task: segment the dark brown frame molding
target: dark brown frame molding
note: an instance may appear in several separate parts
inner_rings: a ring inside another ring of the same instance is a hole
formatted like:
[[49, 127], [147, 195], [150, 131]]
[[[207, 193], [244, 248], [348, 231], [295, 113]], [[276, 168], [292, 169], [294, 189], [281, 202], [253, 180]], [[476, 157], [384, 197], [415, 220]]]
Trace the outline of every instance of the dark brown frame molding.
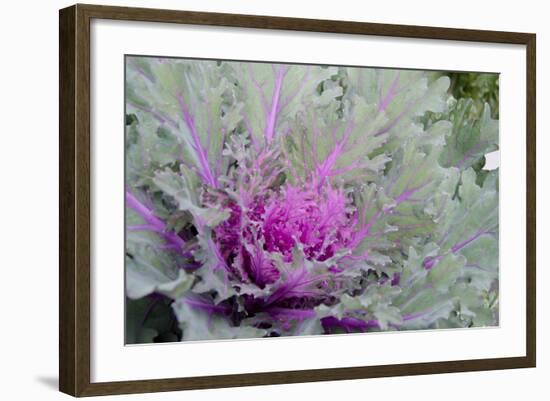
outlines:
[[[60, 139], [59, 204], [60, 233], [59, 240], [60, 263], [59, 312], [59, 391], [75, 396], [85, 396], [182, 390], [337, 380], [534, 367], [536, 363], [536, 165], [536, 34], [353, 22], [182, 11], [87, 5], [78, 4], [61, 10], [59, 16], [59, 55], [60, 59], [59, 80], [60, 101], [59, 106]], [[287, 30], [448, 40], [517, 44], [526, 46], [527, 86], [527, 118], [526, 122], [527, 160], [527, 212], [526, 243], [527, 257], [526, 356], [518, 357], [359, 367], [338, 368], [213, 376], [91, 383], [90, 378], [90, 119], [90, 21], [95, 18], [103, 19]]]

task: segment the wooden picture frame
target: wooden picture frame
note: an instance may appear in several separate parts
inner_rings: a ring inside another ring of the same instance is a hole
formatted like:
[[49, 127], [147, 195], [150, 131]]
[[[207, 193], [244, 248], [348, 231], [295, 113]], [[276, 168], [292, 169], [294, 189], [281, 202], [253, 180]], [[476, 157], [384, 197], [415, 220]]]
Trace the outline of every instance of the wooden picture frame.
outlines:
[[[86, 5], [79, 4], [60, 10], [59, 21], [60, 35], [59, 102], [60, 140], [59, 210], [60, 226], [60, 271], [59, 308], [60, 312], [59, 341], [59, 391], [75, 396], [88, 396], [244, 386], [354, 379], [534, 367], [536, 363], [536, 290], [535, 253], [536, 247], [536, 142], [535, 135], [536, 113], [536, 58], [536, 39], [535, 34], [338, 21], [229, 14]], [[526, 135], [527, 147], [527, 168], [526, 285], [526, 356], [513, 357], [358, 367], [352, 367], [243, 374], [92, 383], [90, 371], [91, 358], [90, 307], [90, 214], [91, 208], [90, 185], [91, 166], [90, 160], [90, 24], [91, 19], [101, 19], [248, 28], [385, 36], [409, 38], [518, 44], [526, 46], [527, 104]]]

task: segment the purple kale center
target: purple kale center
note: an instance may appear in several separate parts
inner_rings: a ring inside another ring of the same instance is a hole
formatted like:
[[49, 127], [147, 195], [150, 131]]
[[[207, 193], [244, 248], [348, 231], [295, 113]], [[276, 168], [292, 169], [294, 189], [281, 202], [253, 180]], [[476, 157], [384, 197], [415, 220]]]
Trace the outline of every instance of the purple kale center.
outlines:
[[326, 185], [319, 189], [310, 184], [300, 187], [286, 184], [278, 190], [268, 195], [256, 198], [246, 210], [235, 203], [228, 204], [231, 214], [229, 218], [215, 229], [215, 237], [227, 262], [237, 270], [243, 272], [253, 282], [261, 287], [278, 280], [279, 272], [265, 252], [280, 254], [283, 261], [289, 263], [293, 262], [293, 251], [297, 246], [301, 247], [306, 258], [310, 260], [325, 261], [333, 256], [340, 250], [347, 247], [351, 241], [356, 222], [349, 198], [342, 189], [337, 189]]

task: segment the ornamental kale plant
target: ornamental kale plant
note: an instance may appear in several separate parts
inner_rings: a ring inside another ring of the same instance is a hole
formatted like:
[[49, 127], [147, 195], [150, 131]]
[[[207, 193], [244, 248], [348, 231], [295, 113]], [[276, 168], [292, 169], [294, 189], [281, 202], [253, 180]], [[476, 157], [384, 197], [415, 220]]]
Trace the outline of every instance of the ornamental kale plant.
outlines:
[[127, 56], [126, 60], [126, 342], [133, 343], [348, 333], [395, 330], [458, 328], [498, 325], [498, 169], [484, 169], [485, 155], [498, 149], [498, 121], [492, 118], [490, 106], [466, 97], [455, 99], [449, 90], [449, 75], [422, 71], [176, 59]]

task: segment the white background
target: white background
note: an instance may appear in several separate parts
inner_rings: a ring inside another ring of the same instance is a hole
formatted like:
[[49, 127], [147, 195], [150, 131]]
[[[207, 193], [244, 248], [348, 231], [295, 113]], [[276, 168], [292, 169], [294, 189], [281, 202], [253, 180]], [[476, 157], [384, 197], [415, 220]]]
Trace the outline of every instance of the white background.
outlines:
[[[57, 233], [57, 157], [57, 51], [57, 10], [70, 2], [50, 0], [46, 2], [10, 2], [2, 11], [2, 60], [0, 64], [2, 115], [0, 166], [2, 189], [0, 200], [1, 220], [1, 325], [0, 349], [3, 385], [0, 392], [7, 399], [61, 399], [66, 397], [55, 392], [57, 377]], [[355, 0], [332, 2], [281, 1], [273, 2], [243, 1], [158, 1], [153, 2], [135, 1], [116, 3], [122, 5], [188, 9], [350, 20], [536, 32], [538, 36], [538, 140], [539, 158], [538, 233], [539, 243], [538, 272], [539, 360], [537, 369], [337, 382], [162, 394], [116, 397], [120, 399], [189, 400], [277, 400], [304, 397], [328, 400], [337, 397], [440, 400], [462, 400], [466, 397], [500, 399], [543, 399], [547, 397], [542, 380], [550, 374], [550, 350], [543, 341], [550, 322], [547, 311], [550, 299], [543, 286], [550, 276], [545, 267], [548, 263], [548, 253], [543, 251], [549, 212], [542, 206], [549, 203], [550, 190], [543, 184], [550, 162], [542, 151], [550, 148], [550, 141], [544, 133], [549, 131], [549, 121], [542, 113], [550, 107], [548, 72], [550, 65], [548, 55], [550, 36], [543, 1], [524, 1], [514, 6], [495, 1], [453, 2], [394, 1], [378, 2], [369, 6]]]

